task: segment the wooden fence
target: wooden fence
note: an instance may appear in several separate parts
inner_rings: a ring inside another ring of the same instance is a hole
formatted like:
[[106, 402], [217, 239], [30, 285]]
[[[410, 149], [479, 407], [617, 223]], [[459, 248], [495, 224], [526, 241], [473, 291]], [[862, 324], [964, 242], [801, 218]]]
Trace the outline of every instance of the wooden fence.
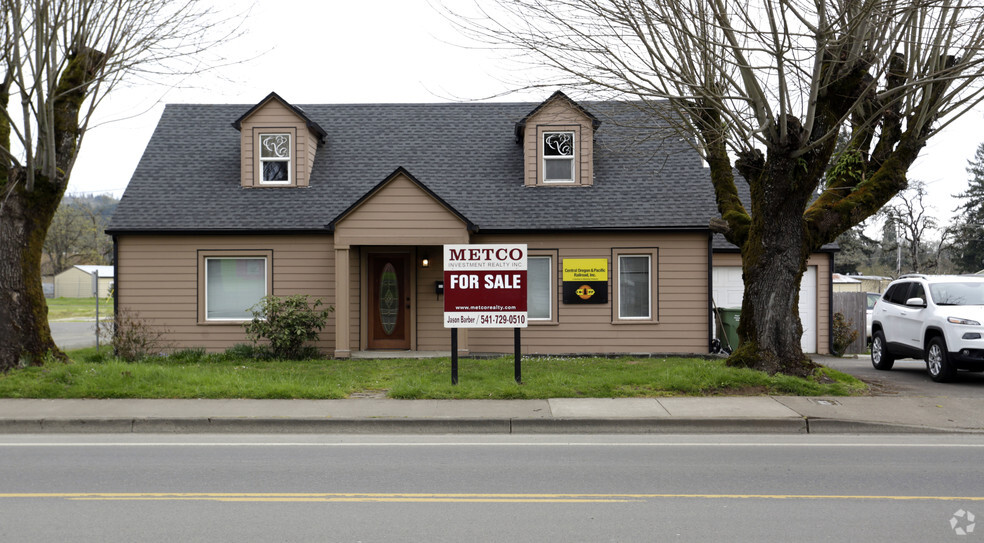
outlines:
[[844, 354], [857, 354], [865, 352], [867, 348], [866, 313], [867, 305], [866, 300], [867, 296], [865, 292], [833, 292], [833, 312], [843, 314], [846, 323], [857, 331], [857, 339], [847, 347]]

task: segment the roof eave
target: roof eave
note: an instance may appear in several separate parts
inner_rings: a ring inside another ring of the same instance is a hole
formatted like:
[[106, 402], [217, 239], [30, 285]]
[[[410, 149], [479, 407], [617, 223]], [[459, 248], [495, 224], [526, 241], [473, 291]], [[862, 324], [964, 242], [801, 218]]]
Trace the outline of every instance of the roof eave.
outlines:
[[241, 130], [242, 122], [270, 100], [275, 99], [301, 118], [305, 123], [309, 130], [313, 131], [318, 137], [318, 142], [323, 142], [327, 136], [327, 131], [314, 121], [308, 117], [304, 111], [281, 98], [276, 92], [272, 92], [251, 108], [232, 123], [232, 126], [238, 130]]

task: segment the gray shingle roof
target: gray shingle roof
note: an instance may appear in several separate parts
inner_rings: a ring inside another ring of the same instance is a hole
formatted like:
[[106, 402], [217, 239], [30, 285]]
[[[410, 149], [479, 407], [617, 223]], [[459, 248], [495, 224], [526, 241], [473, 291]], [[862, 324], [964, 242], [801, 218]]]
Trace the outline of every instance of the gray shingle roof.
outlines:
[[[319, 148], [308, 188], [240, 188], [240, 134], [231, 124], [253, 105], [171, 105], [167, 106], [109, 226], [110, 232], [225, 231], [325, 231], [327, 224], [401, 166], [420, 182], [483, 231], [519, 230], [640, 229], [707, 229], [708, 219], [717, 213], [708, 172], [687, 142], [630, 108], [611, 103], [587, 102], [581, 104], [603, 123], [596, 132], [593, 187], [525, 187], [523, 183], [523, 149], [514, 138], [514, 126], [539, 103], [511, 103], [300, 105], [308, 118], [327, 130], [325, 145]], [[643, 131], [630, 126], [648, 125]]]

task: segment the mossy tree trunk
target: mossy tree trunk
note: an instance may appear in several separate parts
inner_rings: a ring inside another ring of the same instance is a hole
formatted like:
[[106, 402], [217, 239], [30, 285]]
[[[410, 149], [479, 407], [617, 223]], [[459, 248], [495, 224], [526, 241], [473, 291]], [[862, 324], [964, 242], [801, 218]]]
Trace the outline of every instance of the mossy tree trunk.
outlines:
[[804, 235], [803, 212], [812, 191], [797, 178], [808, 175], [795, 159], [772, 152], [765, 167], [749, 180], [754, 202], [747, 238], [741, 247], [743, 276], [745, 288], [738, 332], [741, 342], [729, 361], [733, 365], [752, 367], [772, 373], [780, 372], [798, 374], [805, 374], [813, 367], [801, 350], [802, 326], [799, 317], [799, 287], [811, 252]]
[[[103, 57], [99, 51], [84, 48], [71, 57], [59, 80], [51, 104], [53, 139], [41, 132], [37, 141], [54, 141], [54, 146], [38, 144], [39, 165], [31, 173], [24, 167], [13, 165], [8, 156], [0, 163], [0, 210], [0, 254], [5, 256], [0, 262], [0, 372], [17, 366], [40, 364], [49, 356], [64, 358], [52, 339], [47, 319], [47, 308], [41, 282], [41, 260], [44, 242], [49, 226], [67, 187], [69, 177], [63, 173], [71, 170], [80, 134], [79, 114], [88, 89]], [[4, 117], [0, 132], [4, 148], [10, 149], [9, 121]], [[6, 85], [0, 98], [3, 109], [7, 111], [9, 96]]]
[[41, 254], [48, 227], [65, 189], [43, 178], [35, 180], [34, 191], [27, 191], [25, 187], [26, 175], [22, 169], [12, 169], [8, 174], [5, 187], [6, 197], [0, 217], [0, 254], [7, 255], [0, 263], [0, 350], [0, 370], [6, 370], [18, 365], [39, 364], [49, 352], [56, 357], [63, 357], [52, 339], [47, 319], [48, 312], [41, 283]]
[[[739, 344], [728, 360], [729, 365], [800, 376], [810, 374], [815, 366], [801, 349], [802, 325], [799, 316], [799, 289], [810, 255], [851, 227], [875, 213], [907, 185], [906, 173], [930, 134], [930, 123], [902, 132], [896, 103], [869, 108], [870, 116], [855, 114], [850, 144], [826, 176], [826, 187], [815, 197], [832, 159], [836, 140], [823, 137], [839, 124], [867, 87], [866, 66], [858, 64], [853, 74], [848, 74], [818, 97], [818, 117], [810, 133], [804, 130], [799, 119], [788, 115], [783, 137], [773, 139], [766, 155], [756, 150], [741, 153], [733, 168], [719, 133], [708, 127], [700, 133], [707, 150], [721, 218], [711, 222], [711, 227], [740, 248], [743, 264], [744, 295], [738, 332]], [[751, 209], [746, 209], [738, 198], [733, 171], [737, 170], [750, 187]], [[697, 120], [704, 127], [720, 126], [713, 108], [706, 109]], [[932, 107], [945, 85], [925, 95], [926, 108]], [[903, 86], [904, 78], [889, 78], [889, 86]]]

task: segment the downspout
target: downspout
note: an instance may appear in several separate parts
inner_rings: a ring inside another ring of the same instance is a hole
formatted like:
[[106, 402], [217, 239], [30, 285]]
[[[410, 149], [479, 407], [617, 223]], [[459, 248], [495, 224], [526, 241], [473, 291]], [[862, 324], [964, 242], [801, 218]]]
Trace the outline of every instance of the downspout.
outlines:
[[[119, 281], [120, 267], [119, 256], [118, 239], [116, 235], [112, 235], [113, 249], [113, 262], [114, 266], [113, 285], [113, 293], [112, 293], [114, 305], [113, 334], [113, 338], [116, 339], [117, 329], [116, 325], [119, 321], [119, 313], [120, 309], [119, 298], [120, 283]], [[114, 341], [113, 355], [116, 356], [117, 354], [115, 347], [116, 342]]]
[[708, 333], [706, 345], [709, 353], [711, 352], [711, 345], [714, 335], [713, 296], [713, 232], [709, 232], [707, 246], [707, 299], [706, 303], [708, 318], [707, 331]]
[[832, 354], [834, 350], [833, 342], [834, 338], [833, 327], [833, 289], [832, 276], [834, 268], [834, 253], [830, 251], [829, 256], [830, 273], [828, 275], [829, 278], [828, 283], [828, 352]]

